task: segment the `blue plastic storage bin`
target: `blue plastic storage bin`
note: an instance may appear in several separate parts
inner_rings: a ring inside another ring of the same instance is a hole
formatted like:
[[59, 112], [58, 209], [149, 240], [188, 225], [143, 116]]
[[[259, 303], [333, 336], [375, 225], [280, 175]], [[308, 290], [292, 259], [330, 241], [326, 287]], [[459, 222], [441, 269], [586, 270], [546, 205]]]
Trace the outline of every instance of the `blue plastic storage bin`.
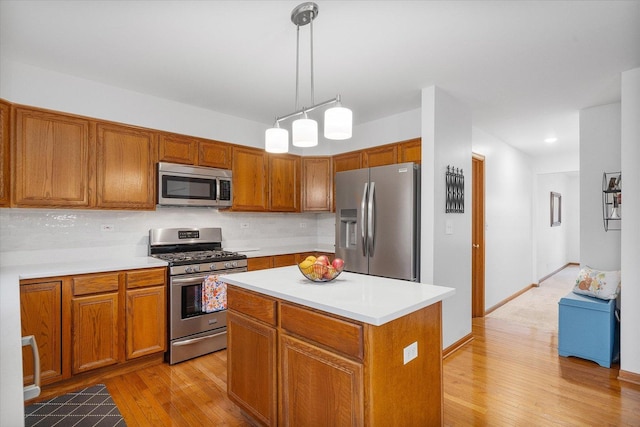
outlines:
[[619, 356], [618, 323], [615, 316], [615, 300], [604, 300], [576, 294], [572, 292], [559, 300], [558, 354], [565, 357], [574, 356], [593, 361], [604, 367], [610, 368], [611, 364]]

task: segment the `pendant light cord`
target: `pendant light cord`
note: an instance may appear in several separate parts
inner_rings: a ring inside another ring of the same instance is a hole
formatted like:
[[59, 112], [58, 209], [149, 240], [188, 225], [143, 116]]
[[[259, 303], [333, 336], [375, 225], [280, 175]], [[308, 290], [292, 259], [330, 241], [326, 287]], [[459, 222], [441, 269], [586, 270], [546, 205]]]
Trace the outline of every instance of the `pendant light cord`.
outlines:
[[315, 105], [314, 96], [314, 63], [313, 40], [313, 19], [311, 19], [310, 24], [310, 55], [311, 77], [311, 101], [310, 105]]
[[299, 31], [300, 27], [301, 26], [297, 25], [296, 52], [296, 78], [295, 101], [295, 110], [297, 111], [299, 107]]

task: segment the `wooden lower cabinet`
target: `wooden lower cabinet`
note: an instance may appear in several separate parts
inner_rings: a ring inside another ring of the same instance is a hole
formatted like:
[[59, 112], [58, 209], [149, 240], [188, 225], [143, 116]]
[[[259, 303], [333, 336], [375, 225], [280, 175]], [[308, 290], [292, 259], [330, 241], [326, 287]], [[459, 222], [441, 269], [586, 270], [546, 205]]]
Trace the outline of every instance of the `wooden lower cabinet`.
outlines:
[[[142, 356], [161, 355], [166, 349], [167, 336], [166, 327], [166, 268], [162, 267], [49, 278], [21, 280], [20, 293], [22, 336], [34, 335], [38, 346], [41, 369], [41, 384], [47, 385], [101, 368], [124, 366], [129, 360], [138, 359], [146, 363]], [[31, 351], [27, 347], [23, 351], [23, 374], [25, 384], [33, 383], [33, 367]]]
[[267, 426], [277, 426], [277, 385], [276, 328], [249, 317], [233, 311], [229, 311], [227, 319], [227, 333], [228, 347], [234, 348], [234, 357], [228, 360], [227, 379], [229, 397], [254, 419]]
[[[62, 342], [62, 306], [61, 302], [62, 290], [62, 280], [25, 284], [20, 286], [21, 321], [21, 336], [31, 335], [35, 337], [38, 348], [41, 368], [41, 384], [45, 385], [63, 379]], [[33, 358], [30, 348], [24, 346], [22, 356], [24, 384], [33, 384]]]
[[248, 266], [247, 265], [248, 271], [252, 271], [266, 269], [273, 268], [273, 256], [266, 256], [264, 257], [260, 257], [248, 258], [247, 262]]
[[285, 335], [280, 335], [281, 372], [281, 397], [282, 403], [281, 426], [364, 426], [363, 365], [298, 339]]
[[[229, 304], [228, 389], [230, 398], [260, 425], [303, 426], [311, 425], [370, 426], [430, 426], [443, 425], [441, 302], [434, 304], [379, 326], [370, 325], [277, 299], [230, 285], [228, 289]], [[403, 349], [415, 341], [419, 356], [405, 364]], [[277, 404], [277, 422], [273, 413], [275, 400]], [[272, 361], [277, 357], [277, 370]]]
[[72, 373], [76, 374], [118, 363], [120, 346], [119, 329], [118, 292], [109, 293], [78, 297], [72, 298]]

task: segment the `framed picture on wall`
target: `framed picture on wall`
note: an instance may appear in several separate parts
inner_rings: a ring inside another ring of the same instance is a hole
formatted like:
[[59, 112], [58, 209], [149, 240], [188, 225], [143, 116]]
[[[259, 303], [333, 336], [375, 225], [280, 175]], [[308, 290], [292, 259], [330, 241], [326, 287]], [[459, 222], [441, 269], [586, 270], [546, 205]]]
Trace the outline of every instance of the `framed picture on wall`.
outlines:
[[556, 192], [550, 192], [550, 226], [552, 227], [561, 225], [561, 194]]

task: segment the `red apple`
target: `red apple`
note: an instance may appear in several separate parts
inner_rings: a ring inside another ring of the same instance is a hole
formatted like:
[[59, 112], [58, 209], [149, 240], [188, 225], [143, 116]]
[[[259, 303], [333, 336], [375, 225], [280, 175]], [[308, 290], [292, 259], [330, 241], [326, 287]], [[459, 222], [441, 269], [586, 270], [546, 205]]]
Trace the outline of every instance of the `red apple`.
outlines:
[[316, 258], [316, 263], [322, 263], [322, 264], [327, 266], [330, 264], [329, 259], [326, 255], [321, 255]]
[[335, 258], [332, 263], [333, 269], [334, 267], [337, 271], [341, 271], [342, 270], [344, 265], [344, 261], [340, 258]]
[[324, 279], [330, 280], [334, 277], [336, 273], [336, 269], [334, 267], [330, 266], [328, 266], [327, 269], [327, 271], [323, 276]]

